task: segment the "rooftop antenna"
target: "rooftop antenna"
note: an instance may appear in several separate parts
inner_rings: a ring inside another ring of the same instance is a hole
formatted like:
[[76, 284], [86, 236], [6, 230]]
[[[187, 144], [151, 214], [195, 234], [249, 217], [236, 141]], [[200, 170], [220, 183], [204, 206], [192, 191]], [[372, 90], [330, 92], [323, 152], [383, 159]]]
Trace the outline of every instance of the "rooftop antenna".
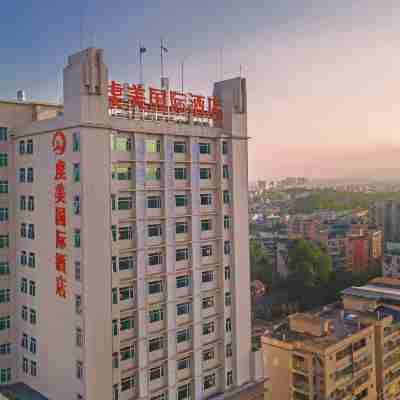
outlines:
[[144, 53], [148, 50], [140, 43], [139, 44], [139, 77], [140, 85], [144, 86], [143, 71], [143, 57]]
[[164, 53], [168, 53], [168, 51], [167, 47], [164, 46], [163, 38], [161, 38], [160, 43], [160, 47], [161, 67], [161, 88], [165, 90], [167, 90], [169, 85], [168, 82], [168, 78], [164, 76]]
[[189, 56], [187, 56], [183, 58], [180, 64], [181, 86], [181, 93], [185, 92], [184, 91], [184, 64], [188, 57]]
[[220, 79], [222, 82], [223, 76], [223, 49], [221, 46], [220, 51]]
[[81, 6], [80, 13], [80, 49], [82, 52], [83, 48], [83, 24], [84, 12], [84, 8], [83, 1]]

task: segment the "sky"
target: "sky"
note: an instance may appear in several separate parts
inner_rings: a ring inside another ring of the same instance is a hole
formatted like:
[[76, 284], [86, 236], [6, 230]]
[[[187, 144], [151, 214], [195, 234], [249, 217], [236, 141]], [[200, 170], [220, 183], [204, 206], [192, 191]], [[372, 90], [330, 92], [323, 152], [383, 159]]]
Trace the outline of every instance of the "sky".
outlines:
[[240, 70], [247, 80], [249, 144], [249, 180], [288, 176], [304, 176], [320, 178], [349, 177], [364, 177], [377, 178], [400, 174], [400, 113], [397, 109], [400, 105], [400, 2], [391, 0], [201, 0], [113, 0], [59, 0], [19, 1], [2, 3], [0, 18], [0, 98], [15, 98], [16, 89], [25, 89], [30, 100], [57, 101], [61, 96], [61, 72], [68, 56], [83, 47], [94, 46], [103, 48], [111, 78], [132, 83], [139, 81], [138, 56], [139, 41], [147, 48], [144, 61], [144, 78], [146, 83], [159, 86], [160, 66], [159, 49], [160, 37], [164, 38], [168, 53], [166, 70], [172, 86], [179, 87], [179, 64], [185, 58], [185, 89], [211, 95], [213, 81], [239, 76]]

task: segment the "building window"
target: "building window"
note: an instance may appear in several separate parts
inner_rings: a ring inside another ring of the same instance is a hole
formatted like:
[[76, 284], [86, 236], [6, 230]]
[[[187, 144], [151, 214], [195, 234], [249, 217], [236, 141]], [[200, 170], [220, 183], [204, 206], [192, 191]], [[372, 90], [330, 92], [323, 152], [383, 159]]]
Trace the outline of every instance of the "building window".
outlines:
[[7, 317], [0, 317], [0, 330], [10, 329], [10, 324], [11, 324], [10, 320], [10, 316], [5, 316]]
[[179, 249], [176, 249], [176, 262], [182, 261], [186, 261], [190, 259], [191, 258], [190, 253], [190, 249], [188, 248], [183, 248]]
[[8, 140], [8, 128], [4, 127], [0, 127], [0, 141], [2, 141], [3, 142]]
[[28, 359], [24, 357], [23, 358], [22, 369], [25, 374], [28, 374], [29, 370], [28, 363]]
[[78, 195], [74, 195], [73, 202], [73, 211], [75, 215], [80, 215], [80, 196]]
[[190, 314], [192, 306], [191, 303], [187, 302], [188, 303], [183, 303], [177, 304], [176, 308], [177, 312], [177, 316], [180, 316], [186, 314]]
[[226, 356], [227, 358], [232, 357], [233, 352], [232, 347], [232, 343], [228, 343], [226, 346]]
[[223, 141], [222, 144], [222, 153], [223, 155], [227, 155], [228, 153], [228, 143], [227, 141]]
[[132, 317], [129, 317], [121, 318], [120, 323], [120, 329], [121, 331], [130, 330], [134, 329], [134, 317], [130, 316]]
[[119, 400], [119, 386], [120, 385], [116, 384], [114, 385], [113, 386], [113, 396], [112, 400]]
[[168, 392], [164, 392], [158, 395], [154, 396], [153, 396], [149, 399], [152, 400], [168, 400]]
[[0, 167], [7, 167], [8, 165], [8, 154], [6, 153], [0, 153]]
[[73, 152], [79, 152], [80, 150], [80, 133], [78, 132], [73, 132]]
[[150, 310], [148, 315], [150, 323], [163, 321], [162, 320], [164, 319], [164, 313], [162, 309], [153, 309], [155, 310]]
[[129, 210], [133, 208], [133, 200], [132, 196], [128, 196], [130, 197], [119, 197], [118, 200], [118, 210]]
[[224, 229], [226, 230], [230, 230], [231, 226], [231, 217], [227, 215], [225, 215], [224, 218]]
[[80, 182], [80, 164], [78, 163], [74, 163], [73, 166], [73, 178], [74, 182]]
[[0, 303], [9, 303], [10, 301], [10, 297], [11, 297], [10, 293], [11, 293], [10, 289], [0, 289]]
[[0, 222], [8, 222], [8, 208], [5, 208], [1, 207], [0, 210]]
[[148, 283], [148, 291], [150, 295], [153, 294], [163, 293], [163, 283], [160, 279], [160, 281], [153, 281]]
[[201, 281], [204, 283], [212, 282], [214, 279], [214, 271], [203, 271], [201, 274]]
[[11, 352], [11, 344], [9, 343], [5, 343], [0, 345], [0, 355], [4, 355], [12, 353]]
[[35, 253], [30, 252], [28, 258], [28, 266], [31, 268], [35, 268], [36, 266], [36, 258]]
[[186, 207], [188, 204], [188, 196], [183, 194], [181, 195], [175, 195], [175, 203], [176, 207]]
[[80, 380], [84, 379], [83, 378], [83, 363], [81, 361], [77, 361], [76, 364], [76, 377]]
[[119, 258], [119, 271], [133, 270], [134, 266], [134, 261], [133, 256], [125, 256]]
[[129, 300], [134, 298], [134, 290], [133, 286], [129, 286], [125, 287], [121, 287], [119, 290], [119, 293], [120, 301], [124, 301]]
[[160, 180], [161, 178], [161, 169], [160, 167], [152, 166], [147, 166], [145, 170], [145, 179], [149, 181], [156, 180]]
[[130, 180], [132, 179], [132, 171], [131, 167], [119, 166], [113, 165], [112, 168], [112, 179], [116, 179], [121, 181]]
[[164, 368], [161, 364], [161, 366], [155, 367], [150, 369], [149, 372], [149, 380], [151, 381], [159, 379], [164, 376]]
[[188, 232], [188, 223], [184, 221], [182, 222], [176, 222], [176, 234], [184, 234]]
[[30, 362], [30, 366], [31, 376], [35, 377], [36, 375], [37, 377], [37, 362], [32, 360]]
[[212, 360], [215, 358], [215, 352], [213, 348], [205, 350], [204, 350], [202, 354], [203, 354], [203, 360], [204, 362]]
[[119, 368], [119, 354], [117, 353], [113, 353], [112, 356], [112, 367], [115, 369]]
[[174, 143], [174, 153], [185, 153], [186, 151], [186, 144], [185, 142], [177, 141], [175, 142]]
[[37, 340], [35, 338], [31, 337], [30, 340], [30, 344], [29, 349], [32, 354], [36, 354], [37, 350]]
[[135, 357], [135, 347], [132, 343], [132, 345], [125, 347], [120, 350], [120, 360], [121, 362], [129, 359], [134, 359]]
[[81, 246], [81, 230], [79, 229], [74, 229], [74, 247], [76, 248], [80, 248]]
[[33, 154], [33, 141], [34, 140], [31, 139], [27, 140], [27, 142], [26, 153], [31, 154]]
[[231, 320], [230, 318], [227, 318], [225, 322], [225, 328], [226, 332], [230, 332], [232, 331], [232, 327]]
[[204, 323], [202, 329], [203, 336], [204, 335], [208, 335], [214, 332], [215, 330], [215, 325], [214, 321], [209, 321], [211, 322]]
[[82, 310], [82, 302], [81, 295], [75, 295], [75, 311], [77, 314], [81, 314]]
[[176, 287], [177, 289], [182, 288], [186, 288], [190, 287], [190, 279], [189, 275], [184, 275], [180, 276], [177, 276], [176, 279]]
[[123, 378], [121, 381], [121, 392], [122, 392], [133, 389], [135, 385], [135, 377], [133, 376], [129, 376], [131, 377]]
[[177, 167], [179, 168], [175, 168], [175, 180], [186, 180], [187, 178], [187, 169], [184, 167]]
[[225, 306], [230, 306], [231, 304], [231, 294], [230, 292], [226, 292], [225, 295]]
[[129, 225], [130, 226], [120, 226], [118, 230], [119, 234], [119, 240], [132, 240], [133, 238], [133, 226]]
[[117, 336], [118, 334], [118, 320], [113, 320], [112, 323], [112, 334], [113, 336]]
[[5, 261], [1, 262], [0, 263], [0, 276], [7, 275], [11, 274], [10, 273], [10, 269], [9, 262]]
[[7, 234], [5, 235], [0, 235], [0, 249], [9, 248], [9, 235]]
[[191, 367], [191, 358], [189, 357], [185, 357], [187, 358], [178, 359], [177, 362], [177, 370], [181, 370], [188, 369]]
[[177, 400], [191, 400], [192, 396], [192, 394], [191, 383], [186, 383], [186, 384], [178, 386], [177, 391]]
[[231, 242], [229, 241], [224, 241], [224, 255], [230, 255], [231, 251]]
[[112, 304], [118, 304], [118, 292], [117, 288], [112, 288]]
[[23, 266], [27, 265], [27, 255], [26, 251], [23, 251], [23, 249], [20, 253], [20, 264]]
[[117, 258], [116, 256], [112, 256], [112, 270], [114, 273], [117, 272]]
[[212, 229], [212, 220], [210, 219], [202, 219], [201, 222], [201, 231], [211, 231]]
[[23, 293], [27, 294], [28, 288], [28, 282], [26, 278], [21, 278], [21, 283], [20, 287], [21, 293]]
[[203, 245], [205, 246], [201, 246], [201, 256], [204, 257], [209, 257], [213, 255], [213, 249], [212, 245]]
[[21, 316], [22, 320], [27, 321], [28, 317], [28, 307], [26, 306], [22, 306]]
[[151, 224], [153, 225], [148, 225], [148, 237], [150, 238], [154, 237], [158, 237], [162, 236], [162, 228], [161, 224]]
[[6, 180], [0, 180], [0, 192], [1, 194], [5, 194], [8, 193], [8, 181]]
[[20, 230], [20, 234], [21, 238], [26, 238], [27, 234], [26, 223], [21, 223]]
[[35, 239], [35, 231], [34, 226], [33, 224], [29, 224], [28, 227], [28, 235], [27, 235], [29, 239]]
[[200, 196], [200, 205], [203, 206], [211, 206], [212, 204], [212, 194], [210, 193], [201, 193]]
[[163, 262], [163, 256], [161, 252], [154, 252], [156, 253], [152, 253], [148, 254], [148, 265], [150, 266], [161, 265]]
[[153, 338], [149, 340], [149, 352], [157, 351], [162, 349], [164, 345], [164, 341], [163, 337], [156, 337], [158, 338]]
[[35, 296], [36, 294], [36, 283], [34, 281], [30, 280], [29, 283], [29, 293], [31, 296]]
[[225, 205], [229, 205], [230, 203], [230, 197], [231, 199], [230, 192], [226, 190], [224, 191], [223, 192], [223, 202]]
[[161, 151], [161, 142], [160, 140], [146, 139], [145, 142], [146, 152], [149, 153], [160, 153]]
[[23, 332], [21, 341], [21, 345], [24, 349], [28, 349], [28, 335], [24, 333]]
[[233, 383], [233, 373], [232, 371], [228, 371], [227, 374], [227, 383], [226, 381], [227, 386], [231, 386]]
[[21, 155], [25, 153], [25, 142], [24, 140], [20, 140], [19, 143], [19, 154]]
[[74, 264], [75, 276], [75, 280], [77, 281], [81, 281], [81, 265], [80, 261], [75, 261]]
[[181, 343], [187, 341], [188, 341], [191, 339], [192, 333], [191, 328], [183, 328], [185, 329], [181, 329], [177, 330], [176, 335], [176, 339], [177, 343]]
[[111, 227], [111, 231], [112, 241], [114, 241], [114, 243], [117, 239], [117, 227], [116, 225], [112, 225]]
[[147, 197], [147, 207], [150, 209], [160, 209], [162, 206], [161, 197], [159, 196], [151, 196]]
[[209, 143], [199, 143], [199, 150], [200, 154], [211, 154], [211, 144]]
[[19, 171], [19, 181], [20, 183], [24, 183], [26, 180], [26, 169], [24, 168], [20, 168]]
[[37, 321], [37, 314], [36, 310], [35, 310], [31, 308], [30, 311], [30, 322], [32, 325], [36, 325]]
[[200, 179], [206, 180], [211, 179], [212, 175], [211, 173], [211, 169], [209, 168], [200, 168]]
[[216, 382], [216, 377], [215, 373], [211, 373], [213, 374], [206, 375], [204, 378], [203, 383], [203, 387], [204, 391], [205, 391], [215, 386]]
[[29, 167], [31, 168], [27, 168], [27, 181], [28, 183], [32, 183], [34, 180], [34, 173], [33, 168]]
[[207, 296], [209, 297], [204, 297], [202, 301], [202, 308], [205, 309], [209, 308], [214, 307], [215, 303], [214, 298], [214, 296]]
[[29, 196], [28, 199], [28, 210], [30, 211], [34, 211], [34, 196]]
[[111, 135], [111, 148], [112, 150], [121, 151], [131, 151], [132, 149], [132, 139], [127, 137]]
[[229, 166], [227, 165], [223, 165], [223, 178], [225, 179], [229, 179], [230, 175], [229, 170]]
[[20, 197], [20, 210], [26, 210], [26, 196], [22, 195]]
[[116, 196], [115, 194], [111, 194], [111, 205], [112, 210], [116, 210]]

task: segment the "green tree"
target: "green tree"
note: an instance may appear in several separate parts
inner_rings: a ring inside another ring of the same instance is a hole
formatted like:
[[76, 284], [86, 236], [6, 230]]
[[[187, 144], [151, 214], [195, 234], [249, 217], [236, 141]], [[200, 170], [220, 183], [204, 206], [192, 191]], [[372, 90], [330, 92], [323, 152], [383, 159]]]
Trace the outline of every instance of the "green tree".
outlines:
[[271, 284], [273, 276], [271, 263], [268, 255], [265, 250], [259, 242], [251, 238], [250, 243], [250, 270], [251, 280], [259, 280], [266, 284]]
[[322, 249], [312, 242], [302, 239], [301, 240], [296, 241], [293, 247], [289, 249], [289, 257], [288, 266], [293, 275], [293, 280], [302, 282], [306, 286], [314, 286], [320, 283], [328, 282], [331, 272], [331, 259]]

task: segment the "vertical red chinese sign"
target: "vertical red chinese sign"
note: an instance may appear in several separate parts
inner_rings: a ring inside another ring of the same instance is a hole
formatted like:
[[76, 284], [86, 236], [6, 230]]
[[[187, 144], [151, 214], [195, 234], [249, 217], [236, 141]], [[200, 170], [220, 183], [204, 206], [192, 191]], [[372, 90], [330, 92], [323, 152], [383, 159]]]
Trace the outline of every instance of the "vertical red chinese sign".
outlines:
[[65, 160], [61, 157], [64, 156], [66, 148], [66, 140], [65, 135], [62, 131], [58, 131], [53, 135], [52, 148], [56, 158], [55, 165], [55, 172], [54, 176], [55, 184], [54, 189], [55, 215], [55, 221], [56, 229], [55, 233], [56, 249], [55, 259], [56, 279], [56, 295], [62, 298], [67, 298], [66, 288], [67, 286], [66, 273], [66, 256], [65, 252], [67, 240], [66, 227], [66, 194], [65, 190], [66, 172]]

